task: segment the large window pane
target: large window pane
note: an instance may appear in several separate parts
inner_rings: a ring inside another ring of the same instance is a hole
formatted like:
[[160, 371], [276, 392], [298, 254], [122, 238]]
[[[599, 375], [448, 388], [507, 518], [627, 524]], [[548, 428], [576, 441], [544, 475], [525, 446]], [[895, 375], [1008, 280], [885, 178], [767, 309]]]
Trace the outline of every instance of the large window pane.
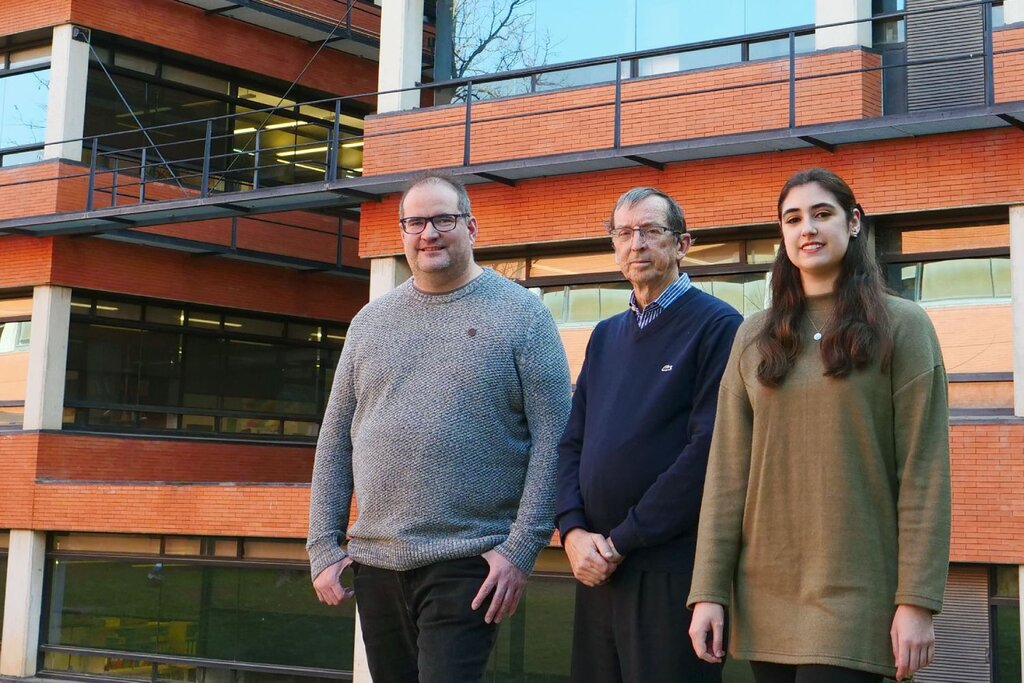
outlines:
[[[13, 75], [0, 78], [0, 149], [30, 145], [44, 142], [49, 91], [50, 69], [43, 70]], [[25, 155], [20, 155], [21, 162], [38, 160], [42, 158], [42, 150]]]
[[[308, 568], [214, 567], [178, 562], [89, 559], [53, 559], [51, 565], [49, 628], [46, 635], [48, 644], [88, 647], [270, 664], [351, 670], [354, 617], [352, 602], [337, 609], [320, 605], [309, 586]], [[106, 673], [132, 675], [122, 670]]]
[[765, 308], [767, 304], [767, 273], [749, 273], [747, 274], [703, 276], [692, 278], [694, 286], [711, 295], [721, 299], [735, 308], [744, 316], [748, 316]]
[[894, 264], [889, 266], [889, 283], [901, 296], [924, 303], [965, 300], [988, 300], [1010, 296], [1010, 268], [1009, 257], [958, 259], [908, 264]]

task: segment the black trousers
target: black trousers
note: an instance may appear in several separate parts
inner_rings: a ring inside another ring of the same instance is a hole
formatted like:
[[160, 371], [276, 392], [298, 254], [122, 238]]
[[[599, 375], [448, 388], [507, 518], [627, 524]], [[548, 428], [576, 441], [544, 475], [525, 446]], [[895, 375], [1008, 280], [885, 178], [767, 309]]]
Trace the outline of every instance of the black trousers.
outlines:
[[722, 666], [701, 661], [695, 655], [688, 635], [691, 613], [685, 606], [691, 580], [691, 574], [648, 571], [631, 568], [628, 561], [613, 574], [609, 583], [593, 589], [577, 584], [571, 676], [572, 683], [721, 683]]
[[755, 661], [751, 661], [751, 667], [756, 683], [882, 683], [882, 675], [841, 667], [824, 665], [789, 665]]
[[354, 564], [354, 585], [369, 668], [374, 683], [474, 683], [482, 680], [497, 634], [497, 625], [483, 622], [490, 599], [474, 612], [470, 604], [490, 570], [487, 563], [480, 555], [434, 564], [408, 571], [392, 571]]

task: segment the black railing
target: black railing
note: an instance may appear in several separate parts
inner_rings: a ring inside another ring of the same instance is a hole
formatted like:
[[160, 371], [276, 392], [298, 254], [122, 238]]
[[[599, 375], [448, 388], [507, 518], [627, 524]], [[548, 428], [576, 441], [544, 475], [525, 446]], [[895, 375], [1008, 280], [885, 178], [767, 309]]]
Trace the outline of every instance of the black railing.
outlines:
[[[310, 140], [271, 145], [274, 131], [286, 124], [266, 124], [284, 110], [272, 107], [199, 120], [146, 127], [146, 143], [137, 145], [139, 130], [128, 130], [50, 144], [82, 144], [87, 152], [88, 168], [60, 175], [59, 179], [87, 178], [84, 210], [185, 198], [206, 198], [213, 194], [265, 188], [273, 185], [329, 182], [360, 175], [363, 168], [344, 166], [344, 151], [376, 138], [463, 128], [461, 155], [452, 155], [468, 167], [474, 162], [473, 127], [504, 121], [520, 122], [554, 114], [600, 109], [611, 111], [611, 137], [605, 141], [594, 139], [590, 149], [620, 149], [631, 144], [622, 138], [626, 105], [773, 86], [788, 94], [788, 128], [799, 125], [799, 85], [824, 79], [981, 59], [985, 84], [985, 106], [994, 104], [995, 81], [994, 56], [1024, 51], [1021, 47], [997, 51], [993, 49], [991, 11], [1000, 0], [972, 0], [923, 9], [886, 13], [863, 19], [815, 26], [810, 25], [517, 70], [424, 84], [408, 88], [320, 100], [287, 106], [288, 127], [315, 126], [322, 132]], [[802, 52], [798, 40], [818, 32], [865, 23], [885, 22], [977, 6], [983, 13], [984, 48], [980, 53], [971, 51], [929, 58], [806, 74], [797, 73]], [[630, 97], [625, 94], [624, 83], [641, 79], [638, 65], [649, 58], [689, 54], [726, 47], [738, 47], [742, 58], [750, 59], [750, 46], [773, 41], [785, 41], [787, 49], [774, 59], [787, 64], [786, 73], [780, 77]], [[608, 100], [535, 109], [524, 113], [480, 115], [476, 106], [486, 85], [525, 79], [532, 83], [531, 93], [558, 73], [603, 66], [614, 69], [613, 79], [583, 85], [612, 85]], [[341, 124], [342, 115], [356, 100], [411, 91], [419, 97], [423, 91], [444, 92], [455, 97], [447, 107], [462, 107], [463, 115], [457, 120], [419, 125], [417, 116], [410, 117], [409, 126], [359, 135], [345, 134]], [[52, 182], [54, 177], [0, 184], [0, 188], [23, 183]], [[323, 118], [301, 112], [304, 106], [325, 111]], [[254, 115], [264, 123], [250, 127]], [[235, 128], [245, 115], [245, 128]], [[204, 135], [196, 137], [195, 129], [204, 129]]]

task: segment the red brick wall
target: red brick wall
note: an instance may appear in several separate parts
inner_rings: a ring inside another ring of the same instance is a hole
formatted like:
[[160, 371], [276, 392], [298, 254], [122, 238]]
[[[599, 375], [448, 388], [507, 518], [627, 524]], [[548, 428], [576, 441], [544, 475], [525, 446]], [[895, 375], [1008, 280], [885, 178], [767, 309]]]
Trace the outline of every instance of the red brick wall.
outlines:
[[953, 516], [951, 559], [955, 562], [974, 562], [1024, 564], [1024, 423], [996, 425], [954, 425], [951, 429]]
[[[1024, 196], [1024, 136], [1016, 129], [1006, 128], [846, 145], [831, 153], [817, 149], [707, 159], [671, 164], [663, 171], [642, 167], [532, 179], [511, 187], [489, 182], [468, 188], [480, 226], [479, 246], [510, 245], [598, 236], [603, 234], [601, 223], [616, 199], [624, 190], [637, 185], [654, 185], [678, 198], [686, 211], [688, 224], [695, 228], [743, 225], [775, 221], [777, 193], [792, 172], [813, 166], [827, 166], [848, 180], [868, 214], [1023, 202]], [[367, 203], [362, 206], [360, 253], [365, 258], [402, 252], [397, 224], [397, 196], [378, 203]]]
[[0, 237], [0, 238], [0, 289], [34, 286], [49, 283], [53, 240], [46, 238], [38, 238], [19, 236]]
[[118, 482], [209, 483], [213, 482], [254, 483], [309, 483], [312, 474], [313, 445], [301, 446], [212, 442], [186, 439], [176, 440], [164, 438], [120, 438], [113, 436], [44, 433], [38, 436], [38, 456], [35, 476], [40, 480], [99, 482]]
[[34, 488], [38, 434], [32, 433], [0, 433], [0, 528], [32, 528], [33, 520]]
[[1024, 50], [1024, 28], [1019, 27], [999, 30], [993, 32], [993, 49], [994, 55], [993, 62], [995, 97], [995, 102], [1007, 102], [1024, 100], [1024, 51], [1013, 52], [1006, 54], [997, 54], [1005, 50]]
[[[206, 15], [201, 9], [171, 0], [81, 0], [4, 0], [0, 5], [0, 31], [8, 35], [31, 29], [71, 22], [290, 82], [296, 78], [316, 51], [317, 45], [223, 16]], [[319, 54], [301, 80], [302, 84], [336, 94], [356, 94], [376, 91], [377, 67], [375, 62], [326, 48]], [[371, 27], [378, 23], [367, 12], [354, 12], [353, 17]], [[344, 10], [344, 4], [332, 3], [331, 16], [338, 18]]]
[[[622, 145], [628, 145], [788, 127], [789, 117], [788, 58], [624, 82], [622, 90]], [[475, 103], [472, 108], [471, 164], [568, 152], [608, 148], [613, 145], [614, 86], [604, 85]], [[465, 110], [460, 105], [377, 117], [367, 120], [364, 166], [365, 175], [462, 165]], [[797, 88], [797, 121], [798, 125], [871, 117], [881, 115], [880, 71], [799, 80]], [[832, 74], [879, 65], [879, 56], [858, 50], [805, 55], [797, 59], [797, 77]], [[751, 86], [713, 92], [700, 91], [732, 86]], [[590, 105], [586, 109], [559, 110]]]
[[0, 169], [0, 204], [3, 220], [52, 213], [59, 210], [58, 193], [60, 182], [56, 178], [81, 171], [80, 167], [56, 161], [55, 160]]

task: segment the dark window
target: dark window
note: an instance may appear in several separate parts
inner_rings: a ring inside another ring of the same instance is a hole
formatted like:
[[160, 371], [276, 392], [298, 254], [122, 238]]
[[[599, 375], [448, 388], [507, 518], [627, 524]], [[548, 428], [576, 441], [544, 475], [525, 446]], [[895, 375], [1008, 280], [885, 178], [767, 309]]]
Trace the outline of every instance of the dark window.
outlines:
[[1000, 683], [1019, 680], [1022, 666], [1021, 649], [1021, 634], [1019, 568], [1014, 565], [1004, 565], [993, 568], [991, 604], [992, 617], [995, 682]]
[[183, 431], [192, 433], [315, 438], [346, 329], [300, 321], [167, 306], [162, 304], [100, 300], [77, 296], [73, 303], [66, 378], [66, 423], [76, 428], [153, 431]]

